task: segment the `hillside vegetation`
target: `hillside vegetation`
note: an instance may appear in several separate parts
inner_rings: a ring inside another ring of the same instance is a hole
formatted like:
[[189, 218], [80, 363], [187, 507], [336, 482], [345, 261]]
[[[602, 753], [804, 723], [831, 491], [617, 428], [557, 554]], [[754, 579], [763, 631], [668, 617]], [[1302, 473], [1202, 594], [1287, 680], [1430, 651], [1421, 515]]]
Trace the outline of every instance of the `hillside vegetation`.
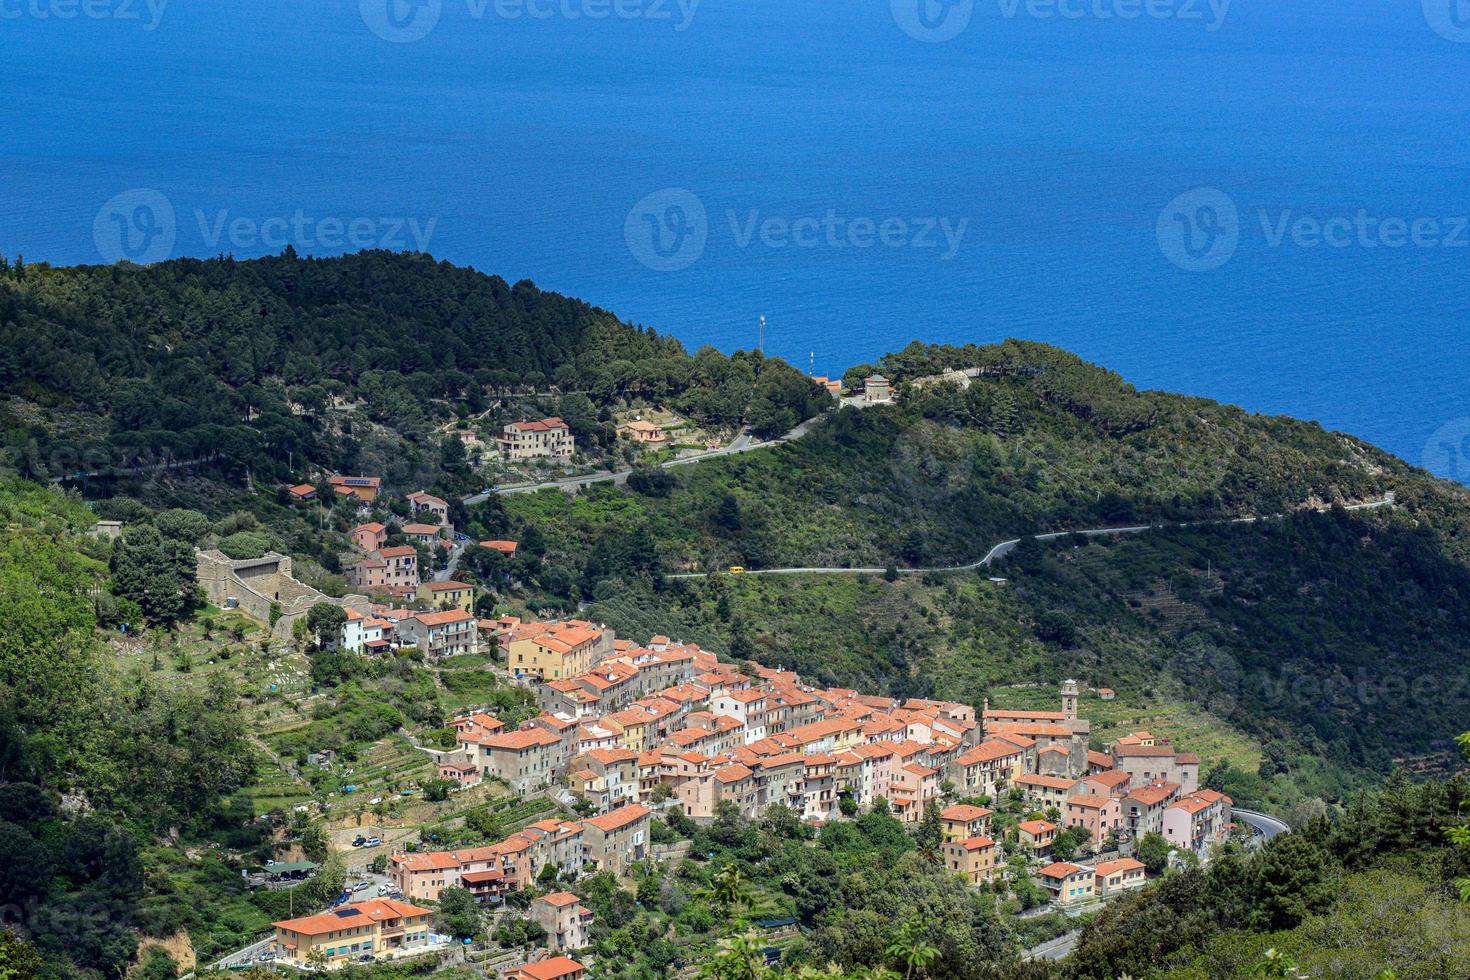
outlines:
[[441, 450], [436, 425], [480, 413], [510, 395], [551, 394], [543, 409], [563, 412], [584, 445], [608, 439], [599, 407], [630, 398], [657, 399], [708, 425], [783, 432], [826, 406], [826, 393], [784, 363], [748, 353], [728, 357], [708, 348], [691, 357], [677, 341], [619, 321], [613, 314], [573, 299], [413, 254], [366, 252], [334, 259], [303, 259], [288, 249], [284, 255], [249, 261], [181, 259], [144, 268], [127, 265], [57, 269], [0, 260], [0, 341], [11, 354], [0, 366], [0, 429], [12, 468], [37, 479], [73, 472], [217, 456], [217, 469], [283, 480], [314, 465], [342, 471], [370, 470], [396, 483], [415, 482], [464, 490], [472, 483]]
[[[1447, 552], [1460, 559], [1470, 555], [1470, 496], [1357, 439], [1297, 420], [1259, 416], [1206, 400], [1134, 389], [1114, 374], [1046, 345], [1014, 342], [974, 349], [935, 348], [936, 368], [949, 360], [976, 365], [986, 372], [965, 390], [947, 382], [908, 389], [898, 405], [842, 410], [806, 438], [768, 453], [727, 458], [680, 472], [678, 487], [658, 495], [606, 497], [609, 510], [631, 508], [656, 539], [667, 563], [717, 568], [737, 563], [752, 568], [807, 565], [928, 566], [973, 561], [997, 541], [1028, 533], [1155, 522], [1207, 520], [1282, 513], [1312, 504], [1377, 500], [1389, 491], [1439, 534]], [[619, 530], [597, 507], [547, 500], [512, 499], [506, 506], [553, 528], [556, 543], [582, 549]]]

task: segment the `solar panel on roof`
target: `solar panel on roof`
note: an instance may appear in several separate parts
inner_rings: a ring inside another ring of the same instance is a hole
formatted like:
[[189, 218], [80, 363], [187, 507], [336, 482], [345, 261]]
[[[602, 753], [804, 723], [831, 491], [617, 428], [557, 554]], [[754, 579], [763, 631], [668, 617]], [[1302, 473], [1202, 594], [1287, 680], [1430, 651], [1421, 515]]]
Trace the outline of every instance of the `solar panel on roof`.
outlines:
[[345, 918], [354, 917], [362, 914], [360, 910], [354, 909], [335, 910], [334, 915], [340, 918]]

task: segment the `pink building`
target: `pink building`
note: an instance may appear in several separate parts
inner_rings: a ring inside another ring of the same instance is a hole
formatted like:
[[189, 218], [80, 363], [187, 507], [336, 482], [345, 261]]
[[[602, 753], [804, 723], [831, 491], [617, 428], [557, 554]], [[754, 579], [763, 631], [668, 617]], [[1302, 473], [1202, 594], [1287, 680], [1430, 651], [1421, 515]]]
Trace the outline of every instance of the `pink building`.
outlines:
[[1231, 820], [1231, 799], [1223, 794], [1210, 790], [1201, 790], [1176, 800], [1164, 808], [1162, 818], [1162, 833], [1168, 842], [1179, 848], [1203, 855], [1212, 844], [1223, 844], [1227, 836]]
[[383, 524], [376, 522], [368, 522], [357, 526], [349, 533], [349, 537], [355, 545], [365, 552], [374, 552], [383, 546], [387, 539], [387, 529]]
[[1112, 832], [1120, 830], [1122, 826], [1122, 808], [1119, 798], [1093, 795], [1080, 795], [1069, 798], [1062, 811], [1062, 820], [1067, 828], [1083, 827], [1090, 833], [1092, 842], [1100, 843]]

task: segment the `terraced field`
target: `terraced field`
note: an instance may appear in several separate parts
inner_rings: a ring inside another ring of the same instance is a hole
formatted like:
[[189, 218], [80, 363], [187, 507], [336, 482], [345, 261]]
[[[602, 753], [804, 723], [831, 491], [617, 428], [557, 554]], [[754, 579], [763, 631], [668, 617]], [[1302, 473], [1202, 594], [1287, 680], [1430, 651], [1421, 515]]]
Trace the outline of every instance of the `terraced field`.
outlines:
[[[1199, 754], [1201, 761], [1201, 777], [1216, 763], [1224, 761], [1239, 769], [1253, 773], [1260, 764], [1261, 750], [1259, 743], [1194, 705], [1156, 691], [1151, 698], [1146, 693], [1120, 690], [1114, 701], [1103, 701], [1093, 692], [1084, 693], [1079, 700], [1079, 715], [1092, 721], [1092, 734], [1094, 742], [1109, 743], [1130, 731], [1147, 730], [1157, 737], [1169, 739], [1179, 750]], [[999, 687], [990, 691], [991, 707], [1030, 710], [1059, 710], [1059, 697], [1055, 687], [1046, 686]]]

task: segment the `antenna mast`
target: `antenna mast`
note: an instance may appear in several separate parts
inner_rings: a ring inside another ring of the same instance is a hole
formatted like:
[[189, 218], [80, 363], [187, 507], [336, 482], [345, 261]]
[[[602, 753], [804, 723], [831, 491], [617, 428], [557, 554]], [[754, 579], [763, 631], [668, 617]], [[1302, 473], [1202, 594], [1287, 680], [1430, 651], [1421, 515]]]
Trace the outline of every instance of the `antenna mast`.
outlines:
[[764, 356], [764, 342], [763, 340], [766, 323], [766, 316], [761, 314], [759, 322], [758, 345], [758, 349], [762, 356]]

